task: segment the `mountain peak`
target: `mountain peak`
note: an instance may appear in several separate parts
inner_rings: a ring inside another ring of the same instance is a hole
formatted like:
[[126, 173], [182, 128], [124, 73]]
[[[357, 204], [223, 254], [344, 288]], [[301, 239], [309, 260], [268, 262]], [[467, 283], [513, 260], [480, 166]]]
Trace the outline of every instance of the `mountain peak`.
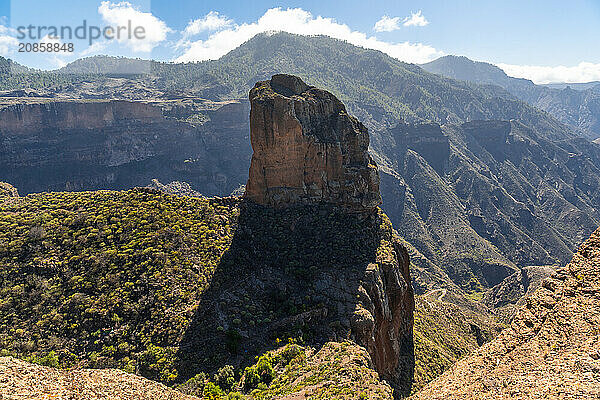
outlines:
[[471, 81], [478, 83], [493, 84], [499, 84], [499, 82], [515, 78], [510, 78], [502, 69], [492, 64], [486, 62], [474, 61], [464, 56], [448, 55], [439, 58], [428, 63], [421, 65], [426, 71], [451, 77], [458, 80]]

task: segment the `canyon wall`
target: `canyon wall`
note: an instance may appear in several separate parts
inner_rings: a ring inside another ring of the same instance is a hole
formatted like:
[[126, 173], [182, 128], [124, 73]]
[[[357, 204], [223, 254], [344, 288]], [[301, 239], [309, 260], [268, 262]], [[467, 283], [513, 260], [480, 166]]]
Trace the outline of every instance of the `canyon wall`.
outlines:
[[216, 104], [198, 110], [187, 104], [156, 104], [149, 102], [115, 100], [111, 101], [56, 101], [8, 105], [0, 110], [0, 179], [14, 185], [23, 194], [42, 191], [116, 189], [147, 185], [154, 177], [166, 183], [173, 181], [186, 181], [206, 195], [226, 195], [238, 187], [245, 177], [251, 149], [248, 145], [247, 103]]

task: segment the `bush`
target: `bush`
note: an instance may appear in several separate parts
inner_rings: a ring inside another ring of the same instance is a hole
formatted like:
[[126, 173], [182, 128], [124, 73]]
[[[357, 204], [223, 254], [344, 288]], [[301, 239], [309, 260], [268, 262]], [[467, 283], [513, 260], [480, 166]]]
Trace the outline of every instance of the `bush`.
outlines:
[[268, 386], [276, 376], [273, 365], [273, 361], [270, 355], [268, 353], [259, 357], [257, 363], [250, 367], [247, 367], [244, 372], [243, 387], [246, 392], [259, 387], [261, 384]]
[[201, 372], [177, 387], [178, 390], [185, 394], [196, 396], [202, 396], [204, 389], [206, 382], [207, 384], [208, 378], [205, 373]]
[[211, 382], [207, 382], [204, 386], [203, 395], [204, 399], [209, 400], [218, 400], [225, 396], [223, 392], [219, 386]]
[[229, 365], [225, 365], [224, 367], [220, 368], [214, 376], [214, 380], [217, 385], [225, 391], [228, 392], [232, 390], [235, 383], [235, 374], [233, 366]]
[[58, 368], [60, 365], [59, 357], [54, 351], [50, 351], [50, 352], [43, 356], [39, 356], [35, 355], [27, 358], [27, 361], [37, 364], [50, 367]]

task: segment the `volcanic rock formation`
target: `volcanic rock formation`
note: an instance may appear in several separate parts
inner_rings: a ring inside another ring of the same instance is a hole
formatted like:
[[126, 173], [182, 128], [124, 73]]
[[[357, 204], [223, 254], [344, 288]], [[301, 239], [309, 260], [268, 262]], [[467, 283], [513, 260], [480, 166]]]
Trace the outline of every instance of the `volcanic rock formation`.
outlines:
[[375, 163], [368, 154], [369, 138], [367, 130], [357, 119], [349, 115], [341, 102], [329, 92], [307, 85], [298, 77], [280, 74], [274, 76], [268, 81], [258, 82], [250, 92], [249, 98], [251, 103], [250, 124], [253, 153], [246, 193], [247, 198], [257, 203], [279, 207], [298, 203], [321, 202], [336, 204], [351, 209], [373, 209], [381, 203], [379, 191], [379, 179]]

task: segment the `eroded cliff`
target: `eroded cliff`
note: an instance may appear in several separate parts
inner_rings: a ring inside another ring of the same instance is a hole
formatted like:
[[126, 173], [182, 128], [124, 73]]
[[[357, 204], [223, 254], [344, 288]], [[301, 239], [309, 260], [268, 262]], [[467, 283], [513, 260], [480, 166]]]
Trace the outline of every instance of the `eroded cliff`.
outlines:
[[250, 115], [251, 137], [253, 153], [246, 193], [247, 198], [259, 204], [277, 206], [320, 201], [341, 205], [348, 208], [373, 209], [381, 203], [377, 168], [368, 153], [369, 139], [367, 129], [355, 118], [348, 114], [344, 105], [329, 92], [307, 85], [298, 77], [280, 74], [268, 81], [258, 82], [250, 92], [251, 111]]
[[29, 99], [20, 103], [0, 107], [0, 179], [12, 184], [25, 194], [33, 192], [69, 190], [125, 189], [137, 186], [146, 186], [154, 177], [165, 183], [172, 181], [185, 181], [206, 195], [225, 195], [230, 193], [244, 181], [250, 156], [248, 141], [247, 104], [234, 102], [216, 103], [199, 99], [166, 101], [83, 100], [57, 101], [50, 99]]

